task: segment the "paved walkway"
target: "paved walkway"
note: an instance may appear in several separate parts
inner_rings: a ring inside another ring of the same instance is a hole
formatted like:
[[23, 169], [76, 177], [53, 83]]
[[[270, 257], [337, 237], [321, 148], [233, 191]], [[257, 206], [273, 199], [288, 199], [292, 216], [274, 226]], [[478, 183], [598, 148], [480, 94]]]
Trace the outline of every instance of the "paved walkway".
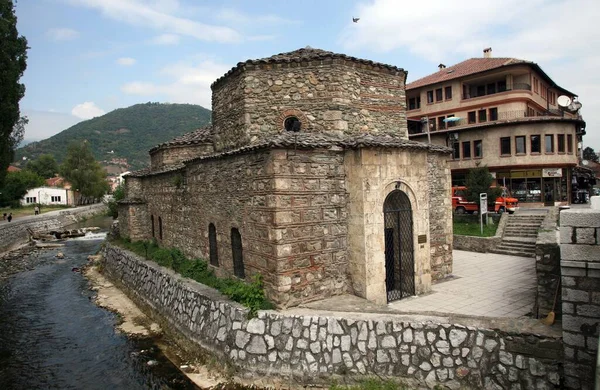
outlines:
[[481, 253], [453, 250], [454, 262], [453, 279], [432, 285], [433, 292], [424, 296], [409, 298], [391, 303], [387, 306], [395, 310], [418, 312], [422, 311], [468, 315], [496, 317], [521, 317], [531, 312], [534, 303], [536, 287], [535, 262], [534, 258], [487, 253]]

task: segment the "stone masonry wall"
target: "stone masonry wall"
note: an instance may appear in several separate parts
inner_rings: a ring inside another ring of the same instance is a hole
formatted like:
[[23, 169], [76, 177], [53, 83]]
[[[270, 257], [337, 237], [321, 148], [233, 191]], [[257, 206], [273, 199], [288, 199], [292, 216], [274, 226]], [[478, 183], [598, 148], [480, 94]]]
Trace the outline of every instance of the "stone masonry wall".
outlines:
[[430, 154], [427, 156], [429, 187], [429, 222], [431, 265], [431, 276], [433, 281], [445, 278], [452, 273], [452, 251], [453, 247], [452, 222], [452, 204], [451, 199], [448, 195], [451, 191], [451, 177], [447, 162], [446, 156], [438, 154]]
[[599, 333], [600, 305], [600, 209], [573, 209], [560, 211], [560, 239], [562, 286], [562, 321], [565, 365], [564, 363], [565, 387], [569, 389], [593, 389], [594, 375]]
[[[561, 278], [561, 267], [560, 265], [561, 257], [559, 241], [557, 229], [557, 220], [559, 211], [558, 207], [551, 207], [542, 224], [538, 233], [535, 250], [537, 287], [536, 301], [534, 305], [533, 312], [536, 318], [545, 318], [550, 311], [554, 311], [557, 319], [561, 319], [562, 307], [562, 301], [559, 289], [557, 296], [557, 291]], [[556, 297], [556, 305], [554, 303]]]
[[236, 73], [213, 88], [213, 113], [216, 145], [218, 150], [242, 145], [260, 137], [277, 134], [282, 131], [285, 118], [290, 115], [298, 117], [302, 123], [302, 132], [330, 132], [349, 134], [369, 133], [378, 134], [392, 134], [407, 138], [407, 128], [404, 86], [406, 74], [402, 72], [392, 72], [342, 59], [285, 64], [246, 65], [244, 71]]
[[217, 292], [109, 244], [102, 250], [106, 274], [142, 307], [151, 308], [153, 313], [166, 321], [175, 330], [194, 343], [249, 375], [291, 378], [304, 384], [319, 383], [329, 384], [336, 375], [351, 380], [366, 376], [390, 377], [403, 380], [414, 387], [421, 386], [432, 388], [438, 384], [450, 389], [558, 389], [559, 379], [560, 341], [529, 334], [513, 334], [446, 323], [421, 322], [387, 316], [366, 316], [349, 313], [339, 316], [289, 315], [272, 311], [260, 311], [257, 318], [247, 319], [247, 309], [226, 300]]
[[182, 146], [180, 145], [164, 147], [150, 154], [151, 164], [151, 168], [153, 171], [165, 166], [177, 164], [187, 160], [201, 156], [210, 154], [214, 152], [213, 144], [196, 144], [192, 145], [186, 145]]
[[[208, 226], [211, 222], [216, 226], [219, 267], [215, 268], [217, 273], [231, 275], [233, 271], [231, 228], [237, 228], [241, 234], [246, 277], [259, 273], [263, 275], [269, 298], [282, 307], [346, 292], [346, 197], [344, 184], [343, 157], [340, 151], [273, 150], [216, 159], [201, 160], [188, 164], [184, 170], [145, 177], [138, 193], [144, 197], [147, 216], [137, 224], [131, 217], [132, 208], [124, 214], [131, 226], [122, 230], [125, 236], [134, 230], [150, 232], [151, 215], [155, 222], [155, 237], [163, 246], [180, 248], [188, 257], [209, 258]], [[158, 236], [158, 217], [162, 220], [162, 241]], [[181, 180], [174, 180], [180, 174]]]

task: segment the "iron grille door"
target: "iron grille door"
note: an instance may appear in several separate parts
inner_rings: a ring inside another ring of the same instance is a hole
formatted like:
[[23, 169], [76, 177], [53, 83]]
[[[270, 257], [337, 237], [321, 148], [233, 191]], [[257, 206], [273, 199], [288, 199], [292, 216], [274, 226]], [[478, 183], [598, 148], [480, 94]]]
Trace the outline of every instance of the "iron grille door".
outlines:
[[414, 295], [415, 290], [414, 275], [414, 258], [412, 224], [412, 211], [410, 201], [405, 193], [399, 190], [395, 190], [388, 195], [384, 203], [385, 247], [386, 283], [387, 298], [388, 302], [393, 301]]

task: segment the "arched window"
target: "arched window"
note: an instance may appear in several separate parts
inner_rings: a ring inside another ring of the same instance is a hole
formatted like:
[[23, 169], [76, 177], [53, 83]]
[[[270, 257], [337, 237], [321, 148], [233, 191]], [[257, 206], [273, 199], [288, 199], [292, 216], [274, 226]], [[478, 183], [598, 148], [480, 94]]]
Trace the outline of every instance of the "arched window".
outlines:
[[162, 240], [163, 238], [163, 232], [162, 223], [162, 219], [159, 215], [158, 219], [159, 229], [159, 239]]
[[155, 236], [155, 228], [154, 217], [155, 216], [151, 215], [151, 232], [153, 239]]
[[209, 254], [210, 264], [217, 267], [219, 266], [218, 258], [217, 243], [217, 238], [215, 225], [212, 223], [210, 223], [208, 228], [209, 234]]
[[286, 131], [297, 132], [301, 131], [301, 122], [297, 117], [293, 116], [288, 116], [284, 121], [284, 127]]
[[231, 228], [231, 240], [233, 259], [234, 275], [239, 278], [245, 278], [245, 272], [243, 259], [242, 244], [241, 236], [237, 228]]

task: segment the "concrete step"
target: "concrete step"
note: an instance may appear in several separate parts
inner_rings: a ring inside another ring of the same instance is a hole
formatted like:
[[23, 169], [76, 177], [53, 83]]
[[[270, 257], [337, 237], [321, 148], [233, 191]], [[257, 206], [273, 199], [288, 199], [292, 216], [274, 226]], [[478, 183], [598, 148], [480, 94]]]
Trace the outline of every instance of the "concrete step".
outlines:
[[502, 242], [498, 247], [498, 248], [514, 250], [518, 250], [531, 251], [535, 252], [535, 248], [536, 248], [535, 244], [522, 243], [506, 242]]
[[527, 250], [528, 251], [520, 250], [505, 249], [499, 246], [495, 250], [491, 251], [494, 253], [503, 254], [522, 257], [535, 257], [535, 250], [531, 251]]

